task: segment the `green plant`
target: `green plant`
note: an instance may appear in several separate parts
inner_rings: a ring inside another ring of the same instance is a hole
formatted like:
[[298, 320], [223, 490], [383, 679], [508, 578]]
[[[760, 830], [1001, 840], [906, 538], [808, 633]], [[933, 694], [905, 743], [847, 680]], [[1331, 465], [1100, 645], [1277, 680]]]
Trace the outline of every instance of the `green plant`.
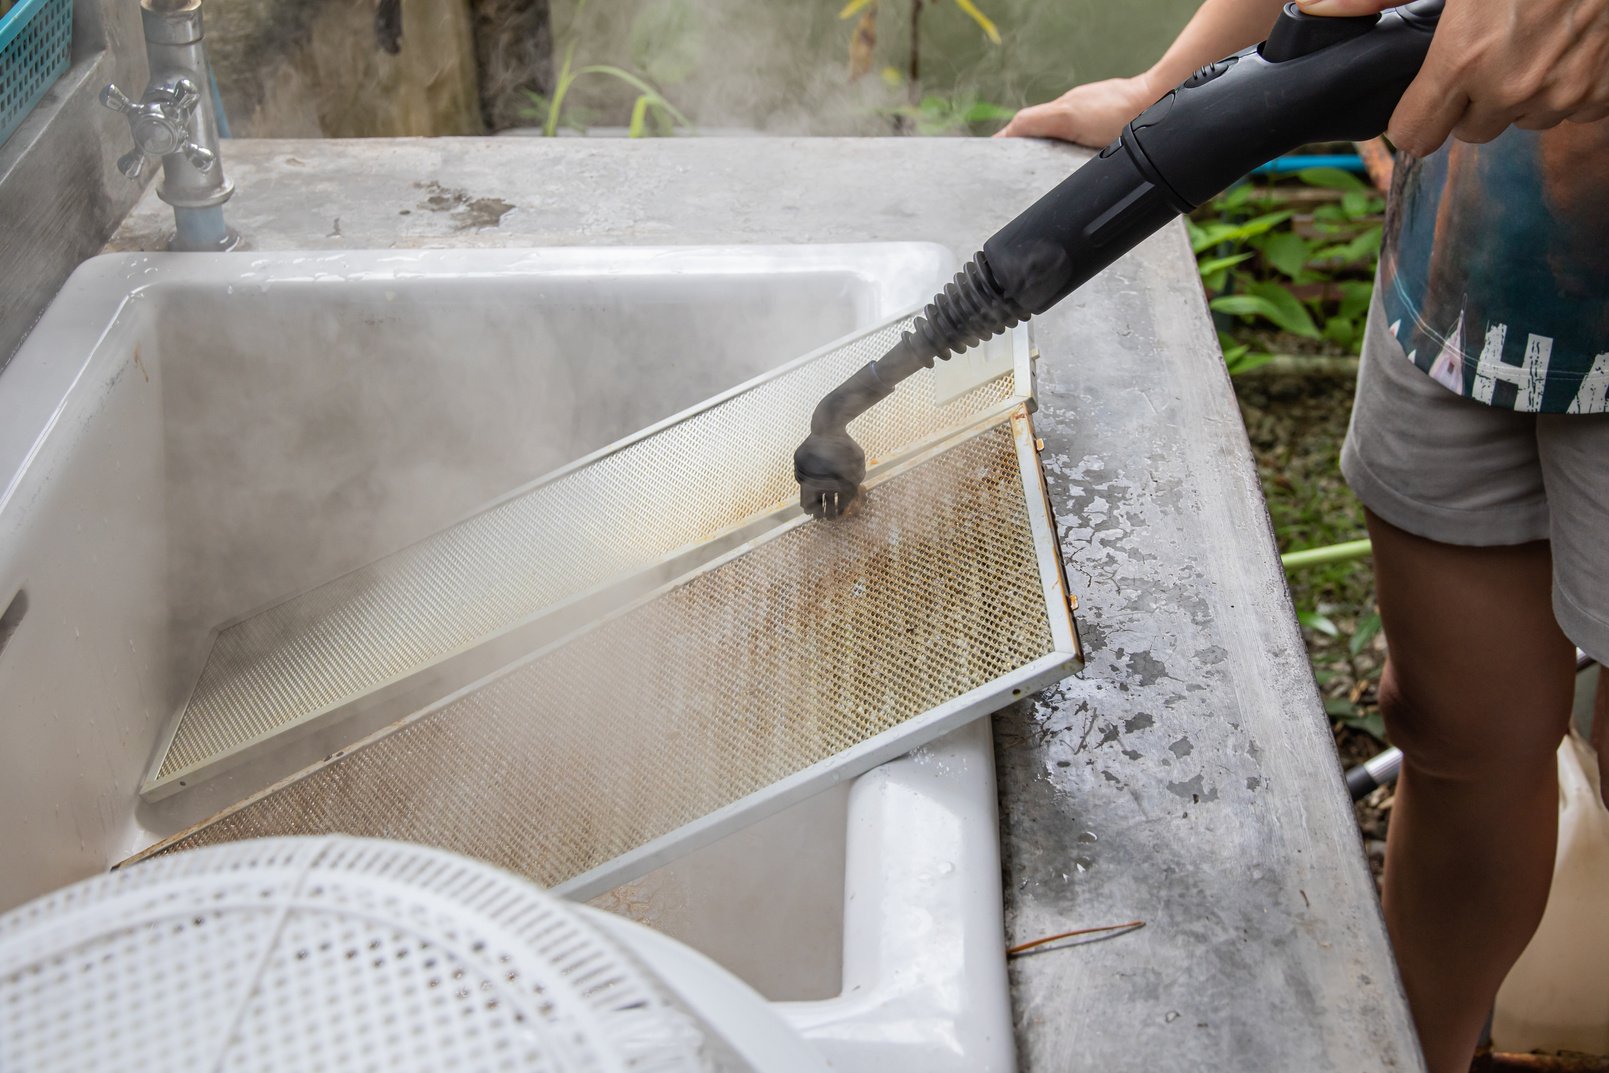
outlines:
[[[973, 91], [959, 90], [949, 96], [927, 94], [918, 101], [876, 109], [877, 113], [893, 117], [904, 130], [920, 135], [951, 135], [976, 133], [976, 128], [983, 125], [1004, 123], [1015, 114], [1015, 110], [1006, 106], [979, 99]], [[884, 82], [895, 89], [906, 85], [904, 77], [896, 68], [888, 67], [881, 72]]]
[[[978, 124], [1004, 122], [1014, 114], [1014, 109], [978, 99], [975, 94], [961, 89], [947, 96], [921, 92], [921, 19], [924, 11], [934, 0], [909, 0], [909, 48], [905, 72], [889, 65], [882, 68], [883, 81], [892, 88], [905, 88], [906, 104], [878, 109], [881, 114], [891, 117], [896, 133], [939, 134], [973, 133]], [[870, 71], [876, 44], [877, 0], [848, 0], [839, 11], [841, 21], [859, 16], [850, 45], [850, 73], [851, 81]], [[1002, 40], [997, 25], [971, 0], [953, 0], [956, 7], [974, 21], [992, 44], [999, 45]]]
[[[527, 91], [531, 103], [520, 112], [524, 117], [540, 120], [544, 135], [556, 136], [560, 126], [585, 131], [587, 118], [573, 109], [566, 113], [567, 96], [577, 80], [585, 76], [603, 76], [625, 84], [637, 92], [627, 123], [628, 136], [635, 139], [651, 133], [669, 134], [679, 126], [691, 129], [692, 122], [645, 78], [618, 66], [607, 64], [592, 64], [576, 67], [573, 63], [577, 42], [573, 35], [565, 48], [561, 65], [555, 79], [552, 96]], [[585, 0], [577, 8], [575, 19], [579, 19]]]
[[[1211, 310], [1227, 318], [1230, 331], [1223, 337], [1225, 356], [1232, 372], [1243, 372], [1270, 361], [1269, 345], [1287, 336], [1309, 351], [1356, 353], [1360, 347], [1380, 244], [1383, 199], [1355, 175], [1333, 168], [1314, 168], [1295, 174], [1297, 194], [1289, 183], [1265, 185], [1241, 184], [1201, 208], [1187, 224]], [[1298, 211], [1311, 204], [1311, 213]]]
[[980, 101], [967, 94], [960, 94], [952, 98], [929, 95], [922, 98], [917, 104], [900, 106], [891, 110], [892, 114], [902, 116], [913, 124], [916, 133], [920, 135], [970, 134], [974, 125], [1009, 120], [1015, 113], [1013, 109], [985, 101]]
[[[998, 45], [1002, 40], [996, 25], [985, 13], [981, 11], [973, 0], [954, 0], [955, 5], [978, 25], [992, 43]], [[875, 0], [848, 0], [841, 9], [838, 16], [842, 20], [848, 20], [877, 1]], [[917, 21], [924, 0], [913, 0], [913, 24]]]
[[[1378, 667], [1363, 657], [1381, 631], [1381, 620], [1377, 611], [1368, 611], [1351, 620], [1337, 621], [1331, 616], [1342, 609], [1326, 603], [1309, 610], [1297, 610], [1297, 620], [1304, 629], [1319, 637], [1310, 641], [1315, 679], [1323, 695], [1323, 707], [1329, 717], [1344, 725], [1367, 734], [1381, 742], [1387, 742], [1383, 721], [1376, 706], [1362, 699], [1373, 685]], [[1344, 646], [1344, 653], [1326, 658], [1324, 654]]]

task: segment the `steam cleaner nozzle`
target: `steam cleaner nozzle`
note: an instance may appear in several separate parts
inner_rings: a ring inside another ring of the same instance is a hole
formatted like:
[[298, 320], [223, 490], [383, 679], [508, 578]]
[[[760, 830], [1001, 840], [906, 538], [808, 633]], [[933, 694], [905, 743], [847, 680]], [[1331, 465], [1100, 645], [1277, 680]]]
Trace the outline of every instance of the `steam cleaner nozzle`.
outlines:
[[823, 398], [812, 414], [811, 433], [794, 453], [795, 476], [800, 486], [800, 506], [816, 519], [836, 518], [847, 512], [859, 495], [866, 471], [865, 452], [847, 431], [849, 423], [893, 392], [895, 386], [915, 372], [1015, 325], [1021, 318], [993, 284], [981, 253], [929, 304], [898, 343], [881, 358], [867, 364]]
[[818, 518], [838, 517], [855, 501], [866, 472], [865, 454], [847, 432], [848, 425], [915, 372], [1045, 311], [1180, 214], [1190, 212], [1261, 164], [1304, 143], [1365, 140], [1379, 134], [1424, 61], [1445, 0], [1412, 0], [1380, 14], [1346, 18], [1310, 16], [1288, 2], [1266, 41], [1201, 69], [1137, 116], [1116, 140], [995, 234], [884, 357], [869, 364], [823, 399], [813, 415], [810, 434], [794, 455], [803, 509]]

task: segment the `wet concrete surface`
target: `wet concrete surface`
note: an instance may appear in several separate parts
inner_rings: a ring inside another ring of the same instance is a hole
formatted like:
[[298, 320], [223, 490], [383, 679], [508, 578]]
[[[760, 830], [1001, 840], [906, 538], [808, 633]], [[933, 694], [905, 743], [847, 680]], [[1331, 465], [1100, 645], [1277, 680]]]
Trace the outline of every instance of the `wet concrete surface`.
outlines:
[[[1174, 224], [1036, 322], [1043, 455], [1088, 663], [1083, 673], [995, 717], [1009, 944], [1077, 928], [1144, 920], [1147, 926], [1098, 941], [1047, 945], [1011, 962], [1020, 1067], [1027, 1071], [1244, 1069], [1311, 1073], [1421, 1068], [1326, 721], [1305, 659], [1242, 426], [1181, 227]], [[226, 143], [225, 152], [239, 192], [226, 211], [251, 248], [386, 248], [395, 246], [812, 242], [918, 240], [944, 242], [961, 258], [1078, 164], [1082, 153], [1039, 143], [969, 139], [766, 140], [437, 139]], [[149, 191], [110, 248], [153, 248], [170, 216]]]

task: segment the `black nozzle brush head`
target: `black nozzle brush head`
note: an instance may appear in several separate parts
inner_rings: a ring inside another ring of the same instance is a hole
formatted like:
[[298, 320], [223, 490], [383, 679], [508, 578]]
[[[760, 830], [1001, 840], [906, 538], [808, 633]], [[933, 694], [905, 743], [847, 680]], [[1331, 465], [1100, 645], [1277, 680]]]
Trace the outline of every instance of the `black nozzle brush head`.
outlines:
[[841, 517], [858, 497], [866, 472], [865, 452], [848, 433], [847, 425], [891, 393], [895, 385], [917, 368], [932, 364], [932, 356], [924, 358], [904, 340], [877, 361], [869, 362], [823, 398], [812, 413], [810, 434], [794, 453], [795, 476], [801, 488], [801, 508], [819, 520]]
[[846, 431], [838, 430], [810, 434], [796, 450], [794, 456], [795, 475], [800, 487], [800, 503], [803, 510], [816, 519], [832, 519], [843, 515], [860, 494], [860, 485], [865, 476], [866, 460], [864, 452]]
[[823, 398], [811, 416], [811, 433], [795, 452], [794, 465], [804, 511], [819, 520], [841, 517], [857, 499], [866, 473], [866, 454], [847, 432], [848, 424], [893, 392], [896, 385], [916, 372], [1011, 327], [1026, 316], [1001, 291], [981, 253], [963, 269], [885, 355], [863, 367]]

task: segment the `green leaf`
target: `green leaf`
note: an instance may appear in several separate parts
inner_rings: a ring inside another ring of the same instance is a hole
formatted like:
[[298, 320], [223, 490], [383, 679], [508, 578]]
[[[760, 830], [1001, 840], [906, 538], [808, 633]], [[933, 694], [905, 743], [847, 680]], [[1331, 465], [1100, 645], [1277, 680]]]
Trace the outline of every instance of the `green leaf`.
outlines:
[[1336, 698], [1325, 698], [1323, 704], [1325, 712], [1331, 717], [1340, 719], [1345, 723], [1357, 717], [1357, 709], [1355, 704], [1343, 697]]
[[1198, 254], [1209, 247], [1228, 242], [1240, 242], [1264, 233], [1290, 219], [1295, 214], [1291, 211], [1286, 210], [1262, 215], [1243, 223], [1216, 221], [1196, 226], [1192, 232], [1192, 249]]
[[603, 64], [595, 64], [578, 68], [574, 73], [575, 78], [589, 74], [596, 74], [614, 78], [631, 86], [650, 99], [652, 106], [662, 109], [678, 123], [685, 127], [691, 128], [693, 124], [684, 114], [667, 100], [663, 96], [654, 86], [639, 76], [616, 66]]
[[1217, 272], [1250, 259], [1256, 255], [1251, 252], [1244, 252], [1233, 255], [1202, 260], [1198, 266], [1200, 273], [1204, 276]]
[[1277, 281], [1260, 281], [1246, 285], [1246, 293], [1268, 300], [1278, 311], [1277, 315], [1268, 317], [1277, 325], [1288, 332], [1310, 338], [1318, 338], [1320, 334], [1308, 310], [1301, 301], [1284, 286]]
[[978, 8], [973, 0], [955, 0], [956, 6], [976, 22], [991, 42], [996, 45], [1001, 44], [1001, 37], [995, 23]]
[[1367, 193], [1371, 188], [1355, 174], [1341, 169], [1330, 167], [1320, 167], [1303, 169], [1295, 173], [1295, 177], [1306, 185], [1343, 191]]
[[1345, 281], [1338, 284], [1341, 294], [1338, 315], [1354, 319], [1359, 319], [1365, 316], [1371, 303], [1373, 288], [1373, 281]]
[[1219, 211], [1232, 212], [1243, 208], [1248, 205], [1256, 194], [1256, 187], [1246, 182], [1241, 182], [1220, 196], [1213, 204]]
[[646, 95], [641, 95], [635, 100], [628, 127], [628, 138], [638, 138], [643, 137], [648, 108], [652, 99]]
[[967, 123], [979, 123], [1000, 120], [1008, 120], [1015, 115], [1015, 109], [985, 101], [978, 101], [966, 108], [961, 115]]
[[1264, 260], [1282, 274], [1293, 279], [1301, 275], [1313, 253], [1313, 244], [1292, 231], [1282, 231], [1268, 234], [1261, 248]]
[[1277, 308], [1270, 302], [1258, 296], [1246, 294], [1235, 294], [1231, 295], [1221, 295], [1210, 300], [1209, 306], [1213, 311], [1233, 315], [1270, 317], [1278, 312]]
[[1307, 310], [1295, 296], [1276, 283], [1261, 282], [1248, 285], [1248, 293], [1220, 296], [1211, 300], [1208, 304], [1213, 311], [1234, 315], [1263, 317], [1282, 329], [1307, 338], [1320, 338], [1320, 333]]
[[535, 91], [527, 89], [523, 91], [529, 102], [521, 106], [518, 111], [522, 118], [545, 120], [551, 107], [551, 103], [548, 97]]
[[1205, 288], [1211, 291], [1221, 291], [1227, 281], [1228, 269], [1255, 256], [1251, 251], [1229, 256], [1206, 259], [1199, 263], [1198, 268]]
[[1382, 237], [1382, 228], [1377, 225], [1366, 229], [1346, 242], [1322, 248], [1313, 253], [1316, 261], [1339, 261], [1347, 264], [1365, 262], [1372, 265], [1380, 250]]
[[1290, 210], [1282, 210], [1261, 215], [1235, 227], [1228, 236], [1230, 241], [1248, 239], [1264, 233], [1292, 218], [1295, 214]]
[[571, 69], [576, 42], [572, 40], [565, 50], [560, 70], [555, 80], [553, 96], [550, 101], [544, 127], [544, 134], [549, 137], [556, 136], [565, 96], [575, 77]]
[[1333, 638], [1339, 637], [1339, 630], [1335, 623], [1326, 615], [1317, 611], [1298, 611], [1297, 616], [1298, 622], [1304, 627]]
[[1359, 619], [1349, 643], [1349, 649], [1352, 656], [1356, 657], [1368, 646], [1381, 631], [1382, 627], [1382, 620], [1378, 612], [1370, 612]]
[[[1326, 204], [1315, 207], [1312, 214], [1315, 223], [1321, 224], [1332, 225], [1349, 222], [1349, 218], [1340, 205], [1334, 204]], [[1334, 230], [1332, 226], [1326, 230]]]
[[1366, 191], [1352, 190], [1343, 194], [1341, 204], [1342, 210], [1350, 218], [1355, 219], [1369, 215], [1373, 198]]
[[1243, 344], [1225, 352], [1225, 362], [1228, 373], [1232, 376], [1244, 374], [1265, 365], [1273, 360], [1274, 355], [1267, 352], [1251, 350], [1249, 345]]
[[1340, 316], [1333, 316], [1326, 319], [1323, 330], [1324, 338], [1353, 353], [1357, 352], [1363, 325], [1356, 319]]
[[1363, 731], [1383, 744], [1388, 744], [1386, 733], [1382, 717], [1378, 711], [1372, 711], [1365, 714], [1350, 716], [1341, 718], [1341, 722], [1345, 725]]

